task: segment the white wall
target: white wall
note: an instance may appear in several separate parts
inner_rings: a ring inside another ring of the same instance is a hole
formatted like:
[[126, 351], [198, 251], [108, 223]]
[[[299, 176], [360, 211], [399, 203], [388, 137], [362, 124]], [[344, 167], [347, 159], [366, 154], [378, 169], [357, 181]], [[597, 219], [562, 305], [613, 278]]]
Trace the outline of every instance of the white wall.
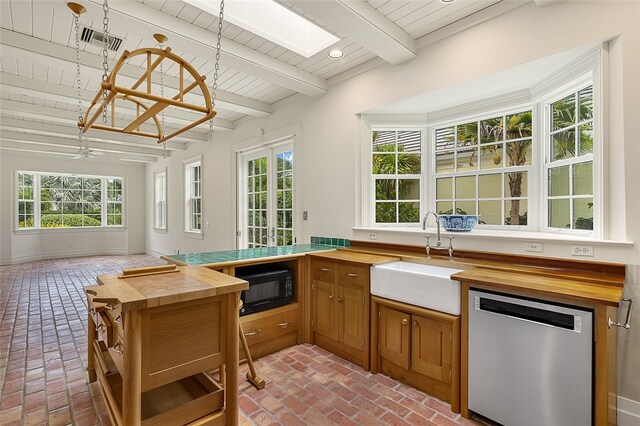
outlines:
[[[132, 254], [145, 252], [145, 236], [144, 197], [145, 191], [144, 166], [124, 163], [105, 163], [98, 159], [82, 160], [74, 160], [30, 154], [15, 154], [2, 151], [0, 155], [0, 209], [2, 213], [0, 217], [0, 265], [42, 259], [101, 254]], [[122, 176], [125, 180], [125, 191], [126, 227], [119, 229], [57, 229], [18, 231], [14, 230], [15, 204], [14, 178], [16, 170], [114, 176]]]
[[[592, 1], [588, 2], [558, 2], [539, 8], [533, 2], [492, 20], [427, 46], [420, 51], [418, 58], [399, 66], [384, 65], [332, 86], [326, 95], [316, 98], [295, 97], [278, 105], [272, 116], [248, 121], [231, 133], [217, 133], [217, 141], [212, 145], [199, 145], [168, 161], [170, 213], [168, 234], [159, 234], [152, 231], [153, 174], [161, 165], [147, 167], [147, 251], [166, 253], [234, 248], [235, 211], [232, 145], [255, 138], [261, 128], [268, 134], [286, 126], [299, 125], [301, 129], [300, 143], [296, 148], [296, 168], [300, 172], [298, 192], [302, 209], [309, 212], [309, 220], [303, 223], [299, 241], [307, 241], [311, 234], [362, 238], [364, 233], [351, 230], [356, 225], [359, 187], [360, 112], [449, 86], [577, 47], [610, 40], [609, 74], [608, 132], [605, 136], [611, 173], [610, 186], [604, 190], [611, 206], [622, 206], [623, 213], [616, 212], [616, 222], [625, 221], [627, 242], [640, 242], [640, 223], [637, 219], [640, 208], [637, 163], [640, 158], [640, 121], [638, 117], [640, 94], [640, 2]], [[204, 153], [205, 199], [204, 221], [210, 223], [203, 240], [189, 240], [182, 235], [182, 205], [173, 200], [182, 198], [181, 159]], [[631, 331], [620, 331], [619, 370], [620, 395], [640, 402], [640, 316], [635, 314]], [[615, 261], [629, 264], [625, 294], [640, 300], [640, 251], [636, 245], [597, 244], [594, 260]], [[474, 237], [460, 240], [463, 248], [523, 253], [523, 240]], [[416, 234], [379, 233], [380, 240], [422, 245], [423, 237]], [[567, 241], [546, 241], [544, 256], [568, 257]]]

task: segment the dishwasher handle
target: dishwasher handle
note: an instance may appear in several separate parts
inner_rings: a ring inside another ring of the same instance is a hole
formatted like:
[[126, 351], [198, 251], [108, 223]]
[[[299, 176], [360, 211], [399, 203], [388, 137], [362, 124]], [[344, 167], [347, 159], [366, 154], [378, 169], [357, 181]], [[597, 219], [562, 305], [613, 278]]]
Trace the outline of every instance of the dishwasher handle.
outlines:
[[475, 309], [478, 310], [506, 316], [513, 318], [569, 330], [581, 333], [581, 317], [569, 314], [528, 306], [479, 296], [475, 296]]

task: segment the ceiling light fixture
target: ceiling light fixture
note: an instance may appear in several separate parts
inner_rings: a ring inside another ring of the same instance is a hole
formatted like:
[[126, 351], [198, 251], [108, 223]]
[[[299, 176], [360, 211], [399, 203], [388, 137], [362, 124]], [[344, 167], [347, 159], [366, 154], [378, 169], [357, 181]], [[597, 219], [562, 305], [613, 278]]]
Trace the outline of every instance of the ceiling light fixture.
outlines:
[[344, 55], [343, 51], [339, 49], [333, 49], [327, 53], [328, 57], [332, 58], [333, 59], [338, 59], [343, 57]]
[[[225, 20], [301, 55], [308, 58], [336, 43], [340, 39], [304, 18], [298, 15], [291, 10], [271, 0], [234, 0], [225, 5]], [[187, 3], [214, 16], [219, 15], [216, 3], [209, 0], [183, 0]]]

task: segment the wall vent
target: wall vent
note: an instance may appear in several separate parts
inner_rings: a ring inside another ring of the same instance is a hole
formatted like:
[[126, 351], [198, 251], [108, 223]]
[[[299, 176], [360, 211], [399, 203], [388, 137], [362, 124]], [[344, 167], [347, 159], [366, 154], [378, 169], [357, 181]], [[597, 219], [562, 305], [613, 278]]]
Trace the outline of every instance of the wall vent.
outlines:
[[[103, 32], [100, 32], [88, 27], [82, 26], [81, 39], [83, 41], [92, 44], [101, 48], [104, 46], [104, 39]], [[108, 50], [117, 51], [123, 42], [122, 38], [110, 34], [109, 39]]]

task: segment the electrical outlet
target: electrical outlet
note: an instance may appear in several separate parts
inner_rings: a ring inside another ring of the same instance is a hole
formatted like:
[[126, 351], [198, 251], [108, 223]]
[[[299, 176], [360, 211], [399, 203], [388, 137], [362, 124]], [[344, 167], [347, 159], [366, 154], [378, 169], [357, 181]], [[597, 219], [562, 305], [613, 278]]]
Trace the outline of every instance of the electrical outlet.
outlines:
[[524, 247], [525, 252], [543, 252], [543, 243], [539, 242], [525, 242], [525, 249]]
[[574, 256], [582, 256], [593, 257], [593, 251], [594, 247], [592, 246], [571, 246], [571, 255]]
[[375, 233], [369, 233], [368, 239], [369, 238], [371, 240], [377, 240], [377, 234]]
[[306, 220], [304, 221], [308, 220], [308, 211], [303, 211], [303, 220]]

